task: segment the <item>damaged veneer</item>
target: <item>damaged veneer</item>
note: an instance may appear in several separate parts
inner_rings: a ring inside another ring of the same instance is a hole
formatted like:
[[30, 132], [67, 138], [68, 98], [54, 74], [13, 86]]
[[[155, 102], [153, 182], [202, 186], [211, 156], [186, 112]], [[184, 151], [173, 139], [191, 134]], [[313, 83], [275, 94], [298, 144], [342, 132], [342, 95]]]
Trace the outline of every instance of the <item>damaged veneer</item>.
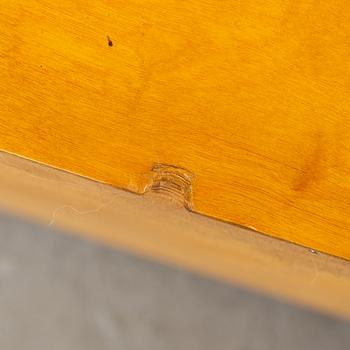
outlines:
[[152, 169], [153, 176], [150, 184], [147, 190], [154, 192], [159, 193], [166, 196], [182, 205], [189, 210], [193, 210], [192, 188], [192, 184], [195, 176], [187, 170], [182, 168], [170, 165], [162, 164], [155, 164]]

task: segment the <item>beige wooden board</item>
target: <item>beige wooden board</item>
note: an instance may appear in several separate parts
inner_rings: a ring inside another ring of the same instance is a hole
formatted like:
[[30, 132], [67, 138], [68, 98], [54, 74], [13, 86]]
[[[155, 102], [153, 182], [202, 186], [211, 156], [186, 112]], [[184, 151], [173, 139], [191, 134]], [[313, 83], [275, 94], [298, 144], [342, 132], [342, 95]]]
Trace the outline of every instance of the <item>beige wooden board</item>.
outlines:
[[350, 317], [350, 262], [320, 253], [283, 241], [259, 234], [253, 231], [188, 212], [177, 203], [162, 195], [150, 193], [144, 196], [138, 196], [86, 179], [7, 154], [0, 153], [0, 208], [38, 221], [45, 225], [66, 229], [78, 235], [144, 255], [160, 261], [171, 263], [264, 292], [318, 309], [347, 317]]

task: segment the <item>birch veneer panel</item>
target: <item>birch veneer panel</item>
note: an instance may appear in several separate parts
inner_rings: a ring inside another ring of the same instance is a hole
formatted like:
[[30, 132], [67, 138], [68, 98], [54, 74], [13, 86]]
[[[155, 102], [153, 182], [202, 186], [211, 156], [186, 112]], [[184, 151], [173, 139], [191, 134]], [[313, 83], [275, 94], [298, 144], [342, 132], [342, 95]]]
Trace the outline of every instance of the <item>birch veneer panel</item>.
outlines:
[[137, 193], [152, 189], [169, 192], [194, 212], [256, 229], [261, 232], [341, 257], [350, 258], [350, 62], [350, 2], [345, 0], [334, 1], [258, 0], [175, 0], [92, 0], [0, 0], [0, 149]]

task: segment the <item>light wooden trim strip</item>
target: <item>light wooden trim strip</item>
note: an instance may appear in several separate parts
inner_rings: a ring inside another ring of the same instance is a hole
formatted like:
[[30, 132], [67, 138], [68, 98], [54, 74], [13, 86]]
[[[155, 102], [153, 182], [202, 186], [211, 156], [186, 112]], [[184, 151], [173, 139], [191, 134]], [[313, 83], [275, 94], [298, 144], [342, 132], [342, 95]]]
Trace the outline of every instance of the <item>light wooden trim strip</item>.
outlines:
[[265, 236], [252, 231], [189, 212], [176, 202], [170, 201], [168, 197], [155, 193], [139, 196], [90, 180], [10, 155], [5, 153], [0, 153], [0, 207], [4, 210], [34, 219], [53, 228], [63, 228], [87, 238], [135, 252], [165, 262], [171, 263], [249, 287], [318, 309], [350, 318], [350, 262], [283, 241]]

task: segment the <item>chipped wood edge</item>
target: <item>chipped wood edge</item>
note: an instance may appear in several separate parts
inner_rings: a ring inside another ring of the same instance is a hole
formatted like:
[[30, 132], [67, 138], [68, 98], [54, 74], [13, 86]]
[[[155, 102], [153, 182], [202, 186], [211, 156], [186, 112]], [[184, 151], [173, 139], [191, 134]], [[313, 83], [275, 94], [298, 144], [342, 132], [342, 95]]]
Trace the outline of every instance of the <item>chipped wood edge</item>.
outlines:
[[5, 153], [0, 153], [0, 209], [30, 218], [52, 227], [62, 228], [79, 235], [134, 252], [165, 262], [173, 263], [208, 275], [248, 287], [317, 309], [350, 318], [350, 303], [348, 298], [350, 291], [350, 262], [260, 234], [246, 229], [189, 212], [183, 208], [184, 203], [159, 196], [167, 192], [159, 182], [164, 180], [164, 176], [176, 176], [176, 190], [186, 194], [190, 189], [190, 173], [181, 179], [174, 169], [156, 169], [154, 174], [156, 193], [148, 190], [142, 197], [84, 178]]

